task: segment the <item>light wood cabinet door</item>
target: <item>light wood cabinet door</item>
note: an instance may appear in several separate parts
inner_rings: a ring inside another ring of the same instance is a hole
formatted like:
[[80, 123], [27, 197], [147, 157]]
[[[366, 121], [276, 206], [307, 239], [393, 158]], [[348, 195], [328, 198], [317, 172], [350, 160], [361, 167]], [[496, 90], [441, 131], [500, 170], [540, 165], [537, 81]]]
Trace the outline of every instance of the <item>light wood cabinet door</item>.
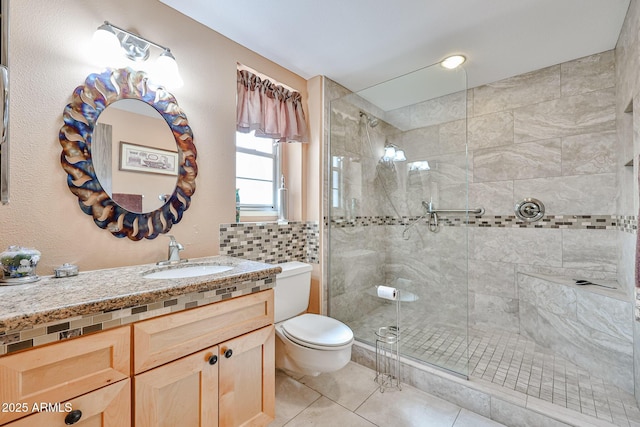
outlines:
[[218, 427], [218, 347], [214, 346], [138, 375], [134, 379], [134, 391], [135, 403], [134, 407], [136, 427]]
[[[23, 352], [8, 355], [0, 358], [0, 402], [14, 404], [26, 405], [25, 407], [32, 408], [34, 404], [62, 402], [130, 377], [130, 327], [123, 327], [64, 341]], [[23, 412], [0, 412], [0, 425], [27, 415]]]
[[135, 376], [134, 380], [135, 412], [135, 427], [212, 427], [265, 426], [275, 418], [275, 361], [274, 357], [275, 335], [273, 325], [271, 325], [177, 360]]
[[69, 425], [74, 425], [80, 427], [131, 427], [131, 393], [130, 380], [127, 379], [105, 387], [66, 402], [47, 407], [49, 412], [39, 412], [8, 424], [4, 427], [63, 427]]
[[219, 373], [219, 401], [220, 427], [255, 426], [265, 426], [275, 418], [275, 328], [271, 325], [220, 344]]

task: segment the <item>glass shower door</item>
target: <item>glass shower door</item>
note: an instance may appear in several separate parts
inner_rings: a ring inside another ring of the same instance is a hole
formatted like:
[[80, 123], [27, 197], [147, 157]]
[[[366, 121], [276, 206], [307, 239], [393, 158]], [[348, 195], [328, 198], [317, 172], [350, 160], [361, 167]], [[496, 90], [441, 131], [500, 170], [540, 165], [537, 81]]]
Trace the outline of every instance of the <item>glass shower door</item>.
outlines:
[[[468, 311], [467, 252], [468, 189], [466, 121], [467, 108], [466, 75], [463, 69], [447, 70], [438, 64], [331, 101], [327, 197], [329, 202], [328, 299], [328, 314], [350, 325], [358, 341], [374, 345], [377, 328], [400, 325], [400, 350], [403, 356], [467, 376]], [[398, 288], [400, 295], [400, 318], [398, 323], [395, 301], [378, 297], [377, 286]]]

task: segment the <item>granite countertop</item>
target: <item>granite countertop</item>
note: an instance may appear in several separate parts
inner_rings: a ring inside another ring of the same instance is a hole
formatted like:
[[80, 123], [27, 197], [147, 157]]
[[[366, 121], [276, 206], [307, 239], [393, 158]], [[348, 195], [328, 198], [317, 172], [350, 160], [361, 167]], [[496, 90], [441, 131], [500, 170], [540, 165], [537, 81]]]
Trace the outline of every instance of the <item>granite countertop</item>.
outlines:
[[[71, 317], [151, 303], [160, 300], [193, 292], [201, 292], [218, 289], [233, 283], [263, 279], [278, 274], [283, 270], [279, 266], [224, 256], [215, 256], [188, 260], [189, 262], [171, 266], [159, 266], [155, 264], [148, 264], [82, 272], [76, 276], [64, 278], [42, 277], [38, 282], [7, 286], [0, 286], [0, 334]], [[197, 277], [174, 279], [146, 279], [141, 275], [154, 271], [185, 267], [199, 264], [232, 266], [231, 270], [219, 273]]]

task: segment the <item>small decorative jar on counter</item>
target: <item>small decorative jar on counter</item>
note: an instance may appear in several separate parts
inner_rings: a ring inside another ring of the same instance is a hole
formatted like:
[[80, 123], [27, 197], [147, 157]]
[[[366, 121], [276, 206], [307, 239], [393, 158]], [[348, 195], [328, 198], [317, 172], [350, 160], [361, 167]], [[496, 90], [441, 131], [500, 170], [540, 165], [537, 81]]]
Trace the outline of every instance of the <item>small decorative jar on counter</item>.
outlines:
[[54, 269], [54, 277], [57, 278], [69, 277], [78, 275], [78, 267], [75, 265], [67, 263], [62, 264], [64, 265], [58, 267]]
[[2, 266], [2, 276], [0, 279], [0, 285], [7, 284], [15, 284], [35, 282], [40, 279], [36, 274], [36, 268], [41, 254], [37, 249], [25, 248], [18, 246], [11, 246], [5, 251], [0, 254], [0, 262]]

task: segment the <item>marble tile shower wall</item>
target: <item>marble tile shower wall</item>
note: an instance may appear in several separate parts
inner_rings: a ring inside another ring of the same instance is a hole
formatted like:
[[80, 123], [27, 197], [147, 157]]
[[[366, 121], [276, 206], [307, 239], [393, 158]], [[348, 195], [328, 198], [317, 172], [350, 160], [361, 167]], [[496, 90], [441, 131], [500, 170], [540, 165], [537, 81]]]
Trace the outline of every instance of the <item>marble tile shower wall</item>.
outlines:
[[[342, 185], [332, 195], [341, 201], [332, 207], [330, 285], [332, 316], [337, 305], [351, 317], [362, 315], [375, 303], [354, 304], [362, 290], [380, 282], [395, 284], [398, 278], [406, 279], [402, 283], [435, 305], [424, 310], [445, 318], [437, 320], [453, 323], [467, 312], [440, 309], [466, 300], [466, 294], [455, 285], [469, 281], [469, 321], [477, 327], [493, 327], [515, 332], [519, 331], [517, 273], [536, 272], [556, 275], [616, 279], [618, 232], [636, 232], [638, 222], [634, 216], [616, 216], [618, 158], [616, 152], [615, 56], [612, 50], [465, 91], [466, 120], [458, 93], [403, 111], [386, 112], [380, 125], [369, 130], [371, 145], [357, 114], [361, 107], [348, 100], [331, 103], [331, 153], [334, 169], [340, 173]], [[483, 207], [487, 213], [467, 227], [446, 227], [461, 224], [457, 217], [443, 222], [440, 233], [430, 233], [424, 224], [414, 227], [404, 240], [401, 227], [390, 218], [398, 215], [414, 218], [421, 214], [420, 201], [432, 199], [441, 208], [465, 208], [467, 160], [468, 167], [469, 208]], [[408, 161], [429, 160], [432, 171], [409, 174], [406, 169], [382, 170], [372, 152], [380, 151], [386, 140], [404, 147]], [[546, 205], [545, 221], [527, 225], [515, 221], [513, 204], [526, 197], [536, 197]], [[349, 282], [346, 270], [376, 263], [376, 269]], [[468, 160], [464, 155], [467, 140]]]
[[482, 205], [488, 216], [510, 214], [515, 203], [527, 197], [537, 198], [545, 204], [547, 215], [558, 216], [589, 215], [610, 219], [611, 226], [557, 229], [521, 229], [469, 228], [469, 258], [470, 320], [478, 326], [497, 327], [513, 331], [519, 330], [517, 272], [542, 272], [556, 275], [615, 279], [617, 264], [616, 198], [617, 188], [615, 69], [615, 56], [613, 50], [599, 54], [557, 65], [473, 89], [469, 93], [468, 138], [470, 179], [469, 190], [469, 206]]
[[631, 393], [634, 393], [634, 378], [628, 373], [633, 372], [633, 324], [631, 320], [632, 302], [616, 290], [599, 287], [580, 288], [567, 280], [563, 282], [552, 276], [529, 274], [518, 274], [518, 285], [520, 334], [532, 339], [557, 355], [572, 361], [595, 376]]
[[[638, 36], [640, 28], [640, 1], [631, 0], [616, 47], [616, 80], [618, 115], [619, 145], [618, 149], [619, 157], [619, 163], [625, 163], [630, 159], [637, 158], [640, 151], [640, 107], [638, 69], [640, 69], [640, 40]], [[619, 168], [618, 176], [621, 189], [618, 206], [621, 213], [638, 212], [639, 196], [637, 175], [639, 162], [632, 168]], [[636, 236], [631, 236], [625, 233], [621, 233], [619, 246], [620, 250], [620, 256], [618, 273], [619, 281], [627, 283], [635, 283], [635, 274]], [[636, 399], [640, 405], [640, 357], [634, 357], [634, 372], [636, 395]], [[640, 354], [640, 322], [634, 322], [634, 354]], [[640, 320], [640, 288], [636, 288], [636, 320]], [[630, 115], [626, 112], [630, 101], [634, 108]]]

